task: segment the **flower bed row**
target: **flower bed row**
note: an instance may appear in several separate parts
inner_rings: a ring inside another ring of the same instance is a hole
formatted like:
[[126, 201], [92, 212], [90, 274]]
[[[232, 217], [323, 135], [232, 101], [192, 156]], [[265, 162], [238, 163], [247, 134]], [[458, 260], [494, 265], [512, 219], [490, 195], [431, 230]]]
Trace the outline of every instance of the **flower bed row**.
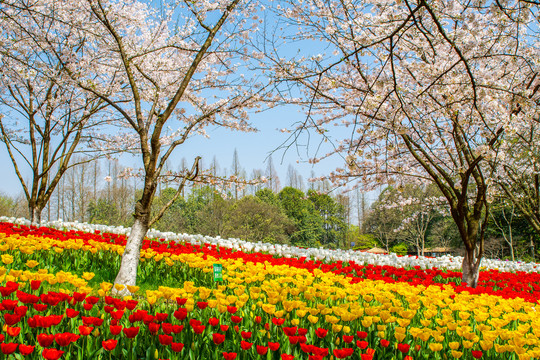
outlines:
[[[302, 258], [287, 258], [265, 253], [235, 251], [229, 248], [222, 248], [215, 245], [193, 245], [189, 243], [180, 243], [146, 239], [143, 244], [141, 256], [143, 260], [152, 259], [159, 261], [165, 258], [164, 264], [158, 264], [142, 273], [143, 278], [147, 273], [164, 275], [170, 271], [169, 267], [181, 256], [188, 254], [201, 254], [203, 258], [210, 256], [214, 258], [227, 259], [240, 259], [245, 262], [266, 263], [305, 269], [312, 271], [316, 269], [346, 276], [353, 282], [359, 282], [365, 279], [380, 280], [390, 283], [405, 282], [415, 285], [440, 285], [447, 284], [454, 287], [457, 292], [466, 291], [472, 293], [498, 295], [507, 298], [519, 297], [531, 302], [537, 302], [540, 297], [540, 274], [523, 272], [505, 273], [495, 270], [481, 271], [478, 287], [473, 290], [461, 283], [461, 272], [437, 269], [422, 269], [418, 267], [406, 269], [400, 267], [367, 265], [340, 261], [330, 263]], [[106, 233], [89, 233], [73, 231], [65, 232], [43, 227], [39, 228], [15, 225], [8, 223], [0, 223], [0, 234], [6, 235], [4, 250], [0, 245], [0, 251], [12, 249], [19, 261], [23, 262], [33, 258], [26, 249], [33, 247], [32, 252], [51, 249], [55, 251], [46, 253], [47, 263], [52, 264], [68, 257], [76, 267], [98, 266], [101, 261], [114, 261], [123, 251], [126, 241], [125, 235]], [[93, 253], [82, 256], [72, 253], [79, 250]], [[70, 262], [60, 261], [59, 263], [67, 266]], [[184, 278], [180, 271], [175, 276]], [[69, 270], [64, 267], [59, 270]]]
[[[253, 243], [234, 238], [228, 239], [200, 235], [178, 234], [170, 232], [161, 232], [151, 228], [148, 232], [148, 238], [163, 239], [170, 242], [190, 243], [194, 245], [202, 245], [206, 244], [249, 253], [254, 252], [261, 252], [288, 258], [302, 258], [332, 262], [354, 262], [358, 264], [369, 264], [379, 266], [387, 265], [396, 267], [409, 268], [418, 266], [423, 269], [429, 269], [433, 268], [459, 271], [464, 257], [458, 256], [444, 256], [435, 258], [420, 256], [399, 256], [395, 254], [386, 255], [374, 254], [349, 250], [337, 250], [317, 248], [301, 248], [287, 245], [264, 243]], [[85, 233], [93, 233], [97, 232], [119, 235], [129, 235], [131, 229], [129, 228], [73, 222], [64, 222], [60, 220], [49, 222], [42, 222], [41, 226], [67, 231], [73, 231]], [[497, 270], [501, 272], [540, 272], [540, 263], [528, 263], [517, 261], [505, 261], [494, 259], [483, 259], [482, 265], [485, 270]], [[14, 223], [18, 225], [31, 226], [31, 222], [25, 218], [0, 217], [0, 222]]]
[[[320, 359], [324, 358], [377, 359], [444, 359], [452, 358], [527, 359], [540, 357], [540, 323], [533, 304], [520, 298], [510, 299], [485, 294], [481, 296], [465, 291], [458, 292], [452, 285], [411, 285], [407, 283], [365, 279], [360, 282], [354, 277], [326, 269], [292, 266], [286, 262], [299, 259], [275, 259], [264, 254], [244, 254], [210, 246], [197, 247], [186, 244], [184, 253], [172, 251], [177, 244], [166, 244], [159, 241], [146, 241], [140, 273], [166, 268], [160, 279], [174, 278], [181, 288], [161, 287], [142, 296], [137, 288], [128, 288], [134, 295], [117, 300], [110, 296], [111, 283], [92, 284], [92, 276], [86, 263], [88, 256], [101, 267], [115, 268], [122, 248], [121, 239], [111, 235], [90, 235], [85, 240], [75, 232], [62, 233], [62, 240], [28, 234], [24, 228], [17, 233], [0, 237], [0, 249], [6, 262], [0, 274], [0, 310], [6, 326], [2, 327], [0, 350], [29, 358], [49, 358], [112, 357], [155, 358], [156, 352], [158, 358], [243, 359]], [[214, 283], [210, 275], [214, 263], [221, 263], [225, 269], [222, 283]], [[63, 258], [64, 272], [49, 266], [58, 260], [57, 256]], [[40, 229], [42, 235], [48, 230]]]

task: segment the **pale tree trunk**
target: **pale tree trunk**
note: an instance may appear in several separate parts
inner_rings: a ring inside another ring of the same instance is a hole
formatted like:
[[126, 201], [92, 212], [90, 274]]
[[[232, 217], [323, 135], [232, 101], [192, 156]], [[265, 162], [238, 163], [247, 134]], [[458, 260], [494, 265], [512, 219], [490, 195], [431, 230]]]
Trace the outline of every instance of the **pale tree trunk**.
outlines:
[[462, 275], [462, 284], [465, 283], [470, 287], [474, 288], [478, 285], [479, 271], [481, 258], [477, 258], [475, 253], [476, 253], [475, 249], [466, 248], [466, 252], [464, 256], [462, 267], [463, 274]]
[[41, 220], [41, 215], [42, 209], [37, 206], [33, 205], [29, 205], [29, 213], [30, 219], [33, 225], [37, 225], [40, 224]]
[[140, 251], [144, 237], [145, 237], [149, 227], [149, 215], [147, 212], [146, 215], [137, 214], [129, 236], [126, 245], [124, 252], [121, 259], [121, 265], [118, 273], [114, 281], [115, 284], [131, 285], [136, 286], [137, 272], [140, 256]]

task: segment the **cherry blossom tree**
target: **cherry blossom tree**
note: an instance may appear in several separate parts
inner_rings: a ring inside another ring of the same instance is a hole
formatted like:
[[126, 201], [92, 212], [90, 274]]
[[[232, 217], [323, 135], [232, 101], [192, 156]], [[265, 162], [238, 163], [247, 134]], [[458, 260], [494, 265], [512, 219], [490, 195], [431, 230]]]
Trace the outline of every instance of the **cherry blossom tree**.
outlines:
[[[133, 226], [129, 235], [115, 284], [135, 285], [142, 241], [150, 226], [157, 221], [177, 198], [187, 181], [201, 181], [199, 157], [195, 157], [192, 166], [182, 172], [164, 171], [166, 163], [174, 152], [193, 136], [206, 136], [207, 127], [223, 127], [239, 131], [255, 131], [248, 122], [248, 110], [258, 107], [267, 90], [246, 65], [252, 55], [246, 41], [259, 24], [256, 14], [260, 9], [256, 3], [239, 0], [164, 2], [158, 7], [151, 3], [134, 1], [82, 0], [63, 4], [71, 10], [62, 15], [74, 22], [81, 16], [87, 20], [79, 26], [85, 40], [85, 51], [77, 53], [56, 53], [63, 70], [79, 87], [107, 104], [116, 115], [114, 132], [105, 132], [100, 135], [108, 140], [108, 148], [120, 148], [140, 157], [142, 169], [133, 173], [143, 177], [143, 188], [135, 206]], [[176, 182], [176, 193], [165, 206], [151, 218], [151, 207], [159, 182]]]
[[[346, 167], [338, 169], [329, 176], [336, 184], [359, 179], [368, 189], [387, 184], [413, 181], [436, 184], [446, 200], [464, 245], [463, 282], [474, 287], [477, 283], [489, 210], [488, 190], [492, 183], [494, 169], [488, 166], [488, 160], [498, 164], [502, 137], [516, 130], [516, 124], [534, 122], [535, 105], [528, 96], [528, 88], [536, 69], [538, 51], [532, 37], [535, 29], [527, 26], [535, 18], [532, 4], [518, 2], [511, 13], [502, 10], [497, 1], [489, 3], [442, 0], [433, 2], [419, 1], [309, 1], [280, 4], [275, 9], [283, 18], [282, 28], [288, 26], [297, 32], [286, 42], [312, 46], [313, 53], [303, 50], [298, 57], [282, 54], [269, 59], [276, 77], [288, 85], [296, 84], [302, 98], [294, 90], [290, 92], [290, 100], [305, 106], [308, 115], [303, 123], [291, 130], [297, 133], [313, 130], [334, 146], [325, 156], [340, 156], [346, 160]], [[280, 39], [268, 39], [276, 48]]]
[[537, 234], [540, 234], [540, 172], [539, 123], [533, 123], [531, 124], [521, 124], [524, 128], [514, 132], [506, 137], [499, 148], [499, 154], [498, 159], [503, 159], [500, 162], [494, 161], [491, 164], [494, 170], [494, 181], [497, 186], [492, 191], [492, 196], [495, 198], [503, 196], [510, 200], [515, 207], [519, 212], [527, 221]]
[[[102, 124], [98, 115], [105, 105], [104, 101], [93, 95], [75, 87], [62, 71], [61, 64], [51, 51], [44, 51], [43, 38], [50, 40], [45, 44], [56, 52], [78, 52], [83, 45], [82, 40], [70, 31], [74, 26], [66, 25], [63, 31], [58, 31], [53, 18], [46, 14], [54, 14], [58, 9], [53, 1], [47, 8], [40, 6], [33, 7], [24, 2], [14, 1], [3, 5], [0, 9], [0, 31], [2, 39], [0, 43], [0, 104], [2, 105], [0, 117], [0, 140], [4, 145], [24, 192], [27, 201], [30, 219], [35, 223], [40, 223], [42, 211], [49, 201], [61, 178], [69, 168], [94, 159], [99, 155], [88, 147], [92, 128]], [[30, 170], [30, 176], [28, 180], [26, 168]], [[82, 153], [88, 156], [73, 156]]]
[[394, 232], [402, 235], [402, 239], [415, 247], [418, 256], [424, 256], [425, 244], [428, 231], [432, 222], [437, 216], [446, 215], [446, 203], [445, 199], [440, 197], [432, 186], [422, 188], [418, 186], [413, 187], [407, 186], [397, 188], [398, 190], [389, 192], [385, 202], [381, 205], [388, 209], [392, 209], [401, 213], [402, 217], [400, 224], [392, 230]]

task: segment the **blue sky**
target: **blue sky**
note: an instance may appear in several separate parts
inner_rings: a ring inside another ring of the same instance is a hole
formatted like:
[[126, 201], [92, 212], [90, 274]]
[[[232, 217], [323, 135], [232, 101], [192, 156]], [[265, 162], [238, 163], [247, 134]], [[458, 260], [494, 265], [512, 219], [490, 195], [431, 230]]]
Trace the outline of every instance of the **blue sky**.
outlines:
[[[186, 159], [188, 164], [192, 163], [193, 158], [199, 155], [203, 157], [204, 166], [208, 167], [215, 155], [222, 170], [226, 168], [230, 169], [232, 163], [234, 150], [237, 149], [241, 166], [250, 176], [253, 169], [266, 169], [268, 156], [275, 150], [272, 156], [274, 165], [279, 175], [282, 186], [285, 186], [288, 165], [292, 164], [303, 178], [307, 187], [307, 181], [311, 176], [312, 171], [318, 176], [328, 174], [334, 169], [343, 165], [342, 159], [338, 157], [327, 159], [313, 165], [308, 163], [309, 157], [314, 155], [321, 138], [313, 136], [308, 148], [304, 137], [298, 144], [298, 148], [294, 145], [287, 151], [278, 149], [281, 144], [288, 139], [289, 134], [280, 132], [280, 128], [288, 128], [294, 123], [305, 119], [305, 114], [298, 108], [291, 106], [277, 108], [261, 113], [252, 115], [251, 120], [252, 124], [260, 130], [256, 133], [235, 132], [222, 128], [208, 129], [209, 140], [200, 136], [192, 138], [177, 149], [171, 158], [169, 165], [174, 169], [178, 169], [182, 158]], [[14, 196], [22, 195], [22, 189], [3, 144], [0, 144], [0, 165], [3, 175], [0, 185], [0, 192]], [[124, 166], [135, 168], [139, 166], [140, 157], [129, 157], [125, 156], [120, 159], [120, 163]], [[22, 173], [29, 177], [30, 171], [25, 167]]]

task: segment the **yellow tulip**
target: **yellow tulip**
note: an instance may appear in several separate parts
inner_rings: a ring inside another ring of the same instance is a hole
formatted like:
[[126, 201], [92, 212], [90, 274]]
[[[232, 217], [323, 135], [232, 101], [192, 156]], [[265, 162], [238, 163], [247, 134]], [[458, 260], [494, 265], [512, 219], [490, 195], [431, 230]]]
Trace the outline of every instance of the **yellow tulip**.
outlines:
[[442, 350], [443, 346], [441, 343], [430, 343], [429, 346], [430, 350], [434, 352], [437, 352]]
[[448, 344], [449, 348], [453, 350], [457, 350], [459, 348], [460, 344], [457, 342], [449, 342]]
[[94, 273], [90, 272], [84, 272], [82, 276], [82, 278], [88, 281], [90, 281], [95, 275]]
[[334, 324], [332, 326], [332, 331], [338, 333], [336, 332], [340, 332], [342, 330], [343, 326], [344, 325], [340, 325]]
[[107, 282], [103, 282], [100, 284], [100, 288], [106, 293], [112, 289], [113, 285], [112, 283]]
[[370, 317], [364, 317], [361, 322], [362, 324], [362, 326], [366, 327], [364, 328], [369, 328], [372, 324], [372, 318]]
[[463, 353], [463, 352], [452, 350], [452, 352], [451, 353], [454, 358], [458, 359], [462, 357]]
[[493, 341], [482, 340], [479, 342], [481, 347], [484, 351], [486, 351], [490, 350], [493, 346]]
[[37, 266], [38, 264], [39, 266], [39, 262], [38, 262], [34, 260], [29, 260], [26, 262], [26, 266], [30, 267], [28, 268], [33, 268]]
[[133, 294], [137, 292], [140, 288], [139, 286], [129, 285], [126, 286], [129, 292]]
[[7, 265], [8, 265], [14, 262], [13, 256], [12, 256], [8, 254], [5, 254], [0, 256], [2, 262]]

